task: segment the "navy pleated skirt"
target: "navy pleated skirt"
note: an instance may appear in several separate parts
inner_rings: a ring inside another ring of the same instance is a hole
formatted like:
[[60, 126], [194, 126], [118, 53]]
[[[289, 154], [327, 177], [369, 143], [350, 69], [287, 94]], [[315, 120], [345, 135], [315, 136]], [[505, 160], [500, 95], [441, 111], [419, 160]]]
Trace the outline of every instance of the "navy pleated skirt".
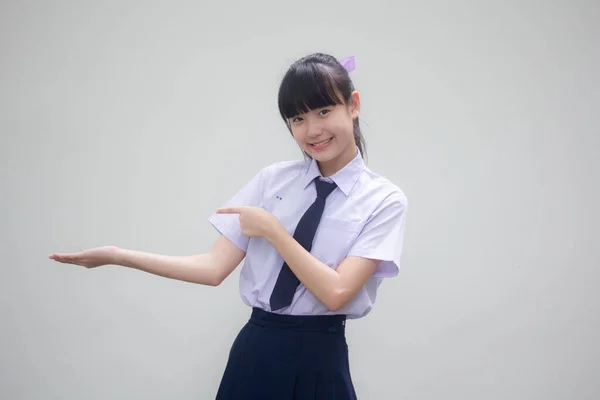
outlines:
[[296, 316], [275, 314], [254, 308], [249, 321], [241, 330], [233, 343], [225, 370], [216, 396], [216, 400], [356, 400], [356, 396], [349, 369], [348, 350], [345, 334], [345, 316]]

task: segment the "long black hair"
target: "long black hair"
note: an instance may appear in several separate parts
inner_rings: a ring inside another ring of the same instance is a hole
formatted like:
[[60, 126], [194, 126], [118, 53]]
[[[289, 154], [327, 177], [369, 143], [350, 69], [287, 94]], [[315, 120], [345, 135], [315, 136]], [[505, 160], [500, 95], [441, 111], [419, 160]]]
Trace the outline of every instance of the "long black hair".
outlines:
[[[330, 55], [321, 53], [315, 53], [300, 59], [292, 64], [284, 76], [280, 85], [278, 97], [278, 105], [280, 114], [290, 131], [289, 119], [299, 114], [315, 109], [335, 105], [350, 104], [352, 92], [356, 89], [347, 71], [336, 58]], [[362, 156], [366, 155], [366, 145], [364, 137], [360, 129], [358, 117], [353, 120], [353, 131], [356, 144]]]

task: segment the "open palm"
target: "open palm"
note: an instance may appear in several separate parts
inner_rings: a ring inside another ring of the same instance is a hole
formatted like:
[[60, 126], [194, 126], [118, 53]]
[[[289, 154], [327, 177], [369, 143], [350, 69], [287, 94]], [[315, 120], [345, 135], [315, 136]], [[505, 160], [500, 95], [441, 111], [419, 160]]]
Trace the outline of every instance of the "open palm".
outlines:
[[89, 268], [92, 268], [116, 263], [116, 255], [118, 248], [115, 246], [102, 246], [104, 247], [91, 248], [80, 252], [63, 254], [55, 253], [50, 255], [49, 258], [58, 262], [79, 265]]

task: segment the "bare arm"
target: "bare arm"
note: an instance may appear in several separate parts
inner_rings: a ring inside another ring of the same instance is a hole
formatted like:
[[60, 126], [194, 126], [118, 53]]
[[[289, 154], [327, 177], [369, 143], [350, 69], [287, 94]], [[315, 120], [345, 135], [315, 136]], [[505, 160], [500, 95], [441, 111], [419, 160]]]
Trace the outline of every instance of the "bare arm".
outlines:
[[381, 264], [385, 269], [381, 269], [381, 274], [392, 276], [399, 263], [399, 255], [401, 250], [406, 216], [406, 200], [401, 194], [394, 194], [386, 198], [377, 210], [372, 213], [349, 252], [349, 256], [345, 258], [335, 270], [323, 263], [306, 250], [284, 229], [279, 225], [273, 222], [274, 228], [268, 230], [267, 238], [277, 250], [297, 277], [306, 287], [314, 295], [331, 310], [335, 311], [343, 307], [354, 298], [358, 292], [373, 275]]
[[90, 249], [78, 253], [68, 254], [54, 254], [49, 257], [60, 262], [85, 266], [89, 268], [110, 264], [123, 266], [168, 278], [212, 286], [218, 286], [238, 266], [245, 256], [245, 252], [241, 250], [222, 235], [215, 242], [209, 252], [203, 254], [188, 256], [176, 256], [162, 255], [110, 246]]
[[273, 236], [268, 239], [287, 263], [291, 270], [308, 290], [332, 311], [336, 311], [346, 305], [356, 294], [361, 287], [365, 284], [375, 271], [378, 265], [379, 261], [358, 257], [347, 257], [336, 270], [323, 263], [305, 249], [291, 236], [284, 229], [280, 229]]
[[220, 236], [215, 242], [208, 253], [189, 256], [175, 256], [161, 255], [125, 249], [118, 249], [116, 255], [116, 264], [150, 273], [155, 275], [178, 280], [212, 286], [217, 286], [225, 280], [244, 258], [245, 253], [224, 237]]
[[304, 286], [331, 311], [336, 311], [347, 304], [374, 273], [379, 265], [379, 260], [362, 257], [348, 257], [334, 270], [319, 260], [303, 247], [289, 234], [276, 217], [264, 209], [259, 207], [245, 206], [221, 208], [217, 210], [217, 214], [238, 214], [243, 233], [250, 237], [263, 237], [269, 241], [287, 263], [291, 270]]

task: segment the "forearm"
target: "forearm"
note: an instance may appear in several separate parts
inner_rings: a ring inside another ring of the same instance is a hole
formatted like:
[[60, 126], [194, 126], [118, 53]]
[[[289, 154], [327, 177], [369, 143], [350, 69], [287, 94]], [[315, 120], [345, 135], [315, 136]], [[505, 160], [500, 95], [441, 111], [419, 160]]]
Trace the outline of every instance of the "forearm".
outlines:
[[155, 254], [127, 249], [120, 249], [116, 251], [115, 260], [115, 264], [172, 279], [212, 286], [219, 285], [218, 272], [215, 266], [215, 261], [211, 253], [189, 256], [172, 256]]
[[331, 310], [335, 310], [341, 307], [344, 298], [343, 289], [344, 286], [340, 274], [319, 260], [307, 251], [290, 235], [286, 231], [281, 230], [268, 239], [287, 263], [291, 270], [307, 289]]

